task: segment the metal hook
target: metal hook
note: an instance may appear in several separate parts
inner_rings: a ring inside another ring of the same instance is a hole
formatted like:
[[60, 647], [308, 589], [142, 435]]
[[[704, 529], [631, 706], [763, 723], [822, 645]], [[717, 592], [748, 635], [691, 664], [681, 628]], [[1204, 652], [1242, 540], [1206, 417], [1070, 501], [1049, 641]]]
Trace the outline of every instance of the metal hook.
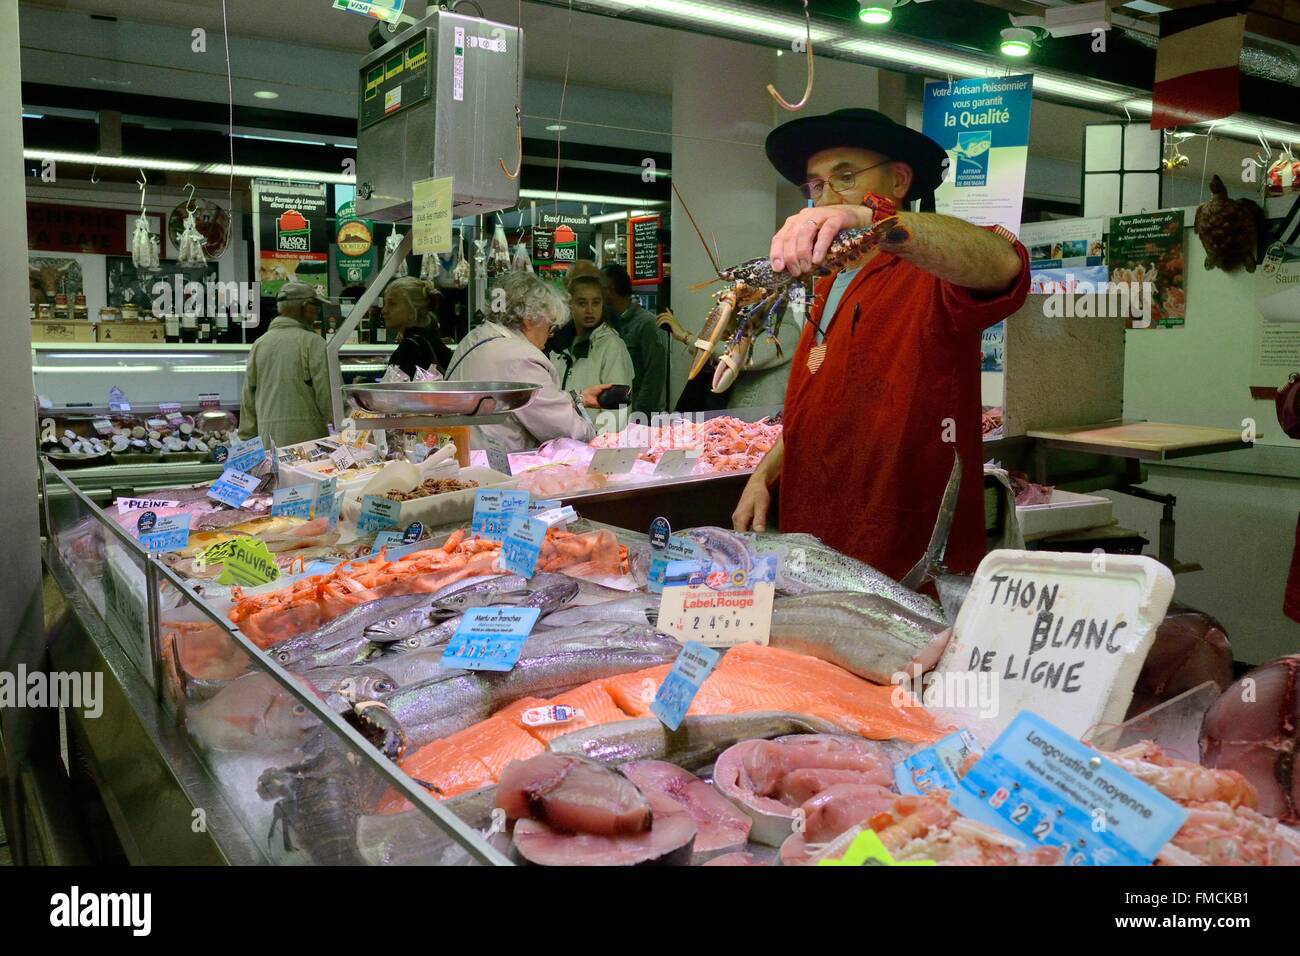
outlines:
[[137, 183], [141, 193], [141, 216], [145, 215], [146, 209], [145, 199], [147, 184], [148, 186], [147, 176], [142, 168], [138, 168], [141, 179]]
[[789, 111], [796, 111], [804, 107], [808, 102], [813, 89], [814, 77], [814, 57], [811, 38], [811, 21], [808, 6], [808, 0], [803, 0], [803, 8], [806, 24], [806, 35], [805, 48], [807, 68], [807, 78], [805, 91], [801, 99], [793, 104], [786, 101], [772, 84], [768, 84], [766, 89], [775, 101], [783, 108]]
[[516, 110], [517, 134], [517, 162], [513, 172], [506, 167], [503, 159], [499, 158], [498, 162], [502, 172], [508, 179], [513, 180], [518, 179], [521, 172], [522, 164], [522, 123], [520, 115], [520, 109], [517, 105]]
[[1121, 104], [1126, 116], [1126, 121], [1131, 124], [1132, 120], [1131, 114], [1126, 104]]
[[97, 177], [97, 164], [92, 167], [92, 172], [90, 180], [90, 184], [97, 184], [101, 181]]
[[192, 183], [187, 183], [185, 188], [189, 191], [189, 194], [186, 201], [186, 212], [189, 214], [193, 214], [195, 210], [193, 206], [193, 201], [196, 190]]

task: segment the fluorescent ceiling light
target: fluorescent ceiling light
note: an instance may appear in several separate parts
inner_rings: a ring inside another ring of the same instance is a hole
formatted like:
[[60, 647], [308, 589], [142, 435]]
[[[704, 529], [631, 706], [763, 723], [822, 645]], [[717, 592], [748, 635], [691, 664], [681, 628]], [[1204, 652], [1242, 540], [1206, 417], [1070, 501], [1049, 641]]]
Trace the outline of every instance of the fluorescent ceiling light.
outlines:
[[306, 140], [272, 136], [257, 135], [253, 134], [235, 133], [234, 137], [245, 139], [308, 145], [321, 146], [329, 145], [325, 141]]
[[545, 127], [546, 130], [552, 132], [559, 132], [567, 130], [567, 126], [562, 124], [552, 124]]
[[26, 119], [40, 119], [44, 118], [44, 114], [30, 113], [24, 112], [21, 114], [21, 118]]
[[634, 209], [630, 210], [604, 214], [590, 217], [589, 222], [592, 224], [598, 224], [617, 221], [622, 221], [632, 217], [655, 215], [655, 211], [644, 209]]
[[578, 193], [562, 192], [557, 193], [549, 190], [525, 189], [519, 189], [519, 198], [564, 201], [597, 204], [601, 203], [636, 207], [646, 205], [652, 206], [665, 204], [661, 201], [650, 200], [643, 198], [636, 198]]
[[[90, 153], [81, 153], [35, 149], [23, 149], [24, 158], [37, 161], [49, 159], [58, 162], [176, 172], [194, 172], [218, 175], [231, 175], [232, 169], [229, 163], [202, 163], [139, 157], [106, 156]], [[355, 175], [299, 169], [244, 165], [236, 164], [233, 168], [234, 176], [272, 178], [341, 184], [355, 184]]]
[[278, 98], [280, 96], [277, 92], [265, 90], [253, 91], [253, 96], [257, 98], [270, 100]]

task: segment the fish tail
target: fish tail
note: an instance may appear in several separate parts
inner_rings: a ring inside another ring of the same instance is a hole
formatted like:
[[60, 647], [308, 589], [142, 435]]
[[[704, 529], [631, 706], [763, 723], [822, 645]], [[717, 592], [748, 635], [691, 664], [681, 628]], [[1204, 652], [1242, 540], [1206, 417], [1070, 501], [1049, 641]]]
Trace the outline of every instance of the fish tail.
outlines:
[[956, 509], [962, 471], [960, 456], [954, 446], [954, 460], [948, 481], [941, 500], [929, 544], [925, 552], [900, 583], [911, 590], [916, 590], [946, 571], [943, 562], [952, 522]]

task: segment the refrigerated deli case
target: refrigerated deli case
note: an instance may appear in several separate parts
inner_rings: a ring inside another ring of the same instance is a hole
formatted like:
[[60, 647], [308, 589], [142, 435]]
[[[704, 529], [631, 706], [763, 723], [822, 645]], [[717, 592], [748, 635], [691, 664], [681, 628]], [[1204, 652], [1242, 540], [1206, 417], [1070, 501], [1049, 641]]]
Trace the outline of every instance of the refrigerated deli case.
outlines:
[[[93, 716], [71, 707], [64, 710], [69, 761], [87, 770], [127, 861], [142, 864], [372, 863], [353, 846], [340, 850], [337, 859], [311, 859], [303, 849], [301, 834], [326, 827], [364, 795], [397, 794], [411, 806], [400, 818], [403, 862], [448, 865], [506, 864], [510, 861], [378, 752], [365, 738], [271, 659], [103, 511], [66, 475], [46, 461], [41, 469], [46, 569], [64, 603], [61, 622], [49, 634], [53, 670], [103, 675], [102, 712]], [[219, 663], [208, 671], [261, 683], [262, 708], [269, 693], [274, 705], [249, 723], [241, 713], [203, 713], [204, 692], [186, 694], [175, 667], [177, 636], [185, 634], [187, 646]], [[221, 725], [207, 740], [252, 728], [239, 750], [202, 746], [187, 728], [212, 717]], [[290, 728], [300, 749], [260, 752], [256, 734], [273, 720], [278, 729]]]

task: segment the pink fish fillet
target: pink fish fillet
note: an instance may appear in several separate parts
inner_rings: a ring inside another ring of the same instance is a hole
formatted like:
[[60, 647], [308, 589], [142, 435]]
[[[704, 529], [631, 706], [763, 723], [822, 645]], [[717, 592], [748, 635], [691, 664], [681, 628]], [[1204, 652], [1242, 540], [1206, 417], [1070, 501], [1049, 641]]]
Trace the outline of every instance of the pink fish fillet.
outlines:
[[704, 863], [703, 866], [770, 866], [774, 864], [760, 861], [754, 854], [746, 852], [735, 852], [716, 857]]
[[692, 854], [697, 825], [686, 812], [655, 814], [652, 827], [642, 832], [610, 836], [585, 833], [564, 833], [537, 820], [523, 819], [514, 824], [513, 847], [523, 859], [532, 864], [550, 866], [623, 866], [646, 865], [687, 865]]
[[696, 823], [698, 830], [695, 842], [695, 852], [702, 853], [731, 848], [743, 848], [747, 841], [751, 825], [751, 820], [707, 783], [688, 771], [668, 762], [648, 760], [625, 764], [620, 769], [650, 800], [657, 815], [674, 807], [687, 813]]
[[496, 804], [512, 820], [530, 819], [545, 823], [559, 830], [585, 834], [609, 836], [640, 833], [651, 828], [652, 812], [650, 803], [630, 780], [601, 765], [572, 756], [544, 753], [523, 761], [512, 761], [504, 770], [499, 781]]

